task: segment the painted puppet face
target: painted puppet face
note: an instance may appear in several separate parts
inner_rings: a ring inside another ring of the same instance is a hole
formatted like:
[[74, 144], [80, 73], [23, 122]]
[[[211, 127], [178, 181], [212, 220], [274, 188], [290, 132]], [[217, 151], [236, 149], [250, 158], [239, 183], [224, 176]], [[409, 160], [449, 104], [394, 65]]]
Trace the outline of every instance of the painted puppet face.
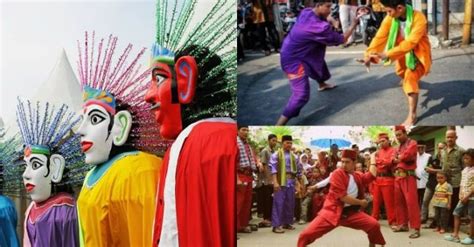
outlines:
[[64, 169], [65, 161], [63, 157], [58, 154], [54, 154], [49, 157], [43, 154], [33, 154], [35, 153], [26, 155], [24, 159], [26, 163], [26, 168], [23, 174], [23, 181], [26, 188], [27, 193], [30, 195], [32, 200], [36, 202], [42, 202], [46, 200], [51, 196], [52, 188], [52, 183], [57, 183], [61, 181]]
[[36, 202], [41, 202], [47, 200], [51, 195], [51, 190], [52, 186], [51, 181], [51, 173], [48, 167], [48, 156], [41, 154], [31, 154], [30, 156], [23, 158], [26, 162], [26, 168], [23, 174], [23, 181], [26, 188], [27, 193], [31, 196], [32, 200]]
[[182, 129], [181, 112], [181, 107], [179, 102], [173, 102], [172, 98], [173, 74], [172, 70], [168, 64], [155, 61], [152, 66], [152, 81], [145, 97], [145, 101], [151, 104], [151, 109], [154, 113], [156, 121], [160, 124], [160, 133], [164, 138], [171, 139], [175, 138], [179, 134]]
[[83, 119], [78, 131], [81, 136], [81, 146], [85, 156], [85, 162], [88, 164], [97, 165], [106, 162], [109, 158], [110, 153], [114, 144], [117, 146], [123, 145], [127, 139], [132, 123], [131, 114], [127, 111], [119, 111], [113, 116], [103, 107], [97, 104], [91, 104], [83, 107]]
[[113, 121], [110, 114], [101, 106], [93, 104], [85, 107], [83, 114], [83, 120], [79, 129], [78, 132], [81, 136], [81, 148], [85, 155], [85, 161], [86, 163], [95, 165], [100, 164], [108, 160], [112, 146], [111, 125]]

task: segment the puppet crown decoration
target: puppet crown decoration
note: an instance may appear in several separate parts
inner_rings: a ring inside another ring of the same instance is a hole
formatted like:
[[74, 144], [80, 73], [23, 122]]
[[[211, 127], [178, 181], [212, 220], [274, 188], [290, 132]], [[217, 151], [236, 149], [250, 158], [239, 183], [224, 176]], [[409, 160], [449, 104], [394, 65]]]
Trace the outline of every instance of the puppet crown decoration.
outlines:
[[147, 104], [144, 99], [150, 80], [151, 69], [142, 69], [138, 62], [143, 55], [146, 49], [142, 48], [134, 57], [130, 56], [133, 46], [129, 43], [118, 57], [115, 55], [118, 39], [110, 34], [106, 42], [102, 37], [96, 48], [95, 33], [93, 31], [91, 40], [87, 31], [85, 34], [85, 39], [83, 45], [78, 40], [78, 45], [79, 59], [77, 63], [80, 82], [83, 89], [83, 99], [86, 106], [92, 104], [98, 104], [105, 108], [108, 112], [114, 115], [116, 111], [123, 109], [128, 110], [133, 116], [133, 121], [130, 133], [129, 144], [142, 151], [154, 152], [164, 152], [171, 143], [160, 138], [159, 131], [159, 127], [150, 112]]
[[22, 139], [25, 146], [24, 153], [25, 157], [31, 154], [43, 154], [48, 156], [55, 153], [62, 155], [65, 160], [65, 166], [68, 170], [68, 179], [64, 179], [60, 184], [71, 184], [78, 185], [82, 183], [85, 173], [89, 168], [84, 162], [84, 157], [81, 149], [79, 135], [72, 132], [72, 128], [78, 124], [81, 119], [75, 113], [69, 110], [68, 106], [64, 104], [57, 108], [53, 105], [46, 103], [42, 104], [37, 101], [34, 108], [28, 99], [25, 103], [18, 98], [17, 111], [17, 121]]
[[172, 65], [176, 62], [174, 60], [175, 58], [175, 53], [170, 50], [156, 43], [152, 45], [152, 60], [162, 62], [167, 64]]
[[0, 194], [18, 195], [18, 194], [23, 187], [22, 180], [22, 169], [23, 167], [19, 165], [21, 158], [21, 140], [18, 134], [11, 138], [10, 138], [3, 142], [0, 142]]
[[216, 1], [212, 7], [198, 13], [204, 17], [200, 18], [195, 17], [198, 0], [158, 0], [156, 8], [156, 42], [155, 46], [165, 47], [174, 52], [175, 58], [184, 55], [194, 56], [198, 66], [199, 76], [198, 88], [212, 88], [212, 90], [197, 90], [194, 98], [200, 101], [194, 109], [188, 107], [183, 114], [191, 122], [210, 116], [235, 117], [237, 106], [236, 100], [237, 84], [236, 80], [237, 62], [237, 54], [235, 44], [237, 34], [235, 2], [230, 0]]

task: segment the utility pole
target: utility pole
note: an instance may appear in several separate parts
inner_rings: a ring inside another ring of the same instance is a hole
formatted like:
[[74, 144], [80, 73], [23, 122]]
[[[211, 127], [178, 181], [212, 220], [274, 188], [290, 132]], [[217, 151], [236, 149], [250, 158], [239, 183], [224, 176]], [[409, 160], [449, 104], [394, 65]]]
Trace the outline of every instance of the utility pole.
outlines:
[[449, 0], [443, 0], [443, 15], [442, 26], [443, 38], [444, 40], [448, 40], [449, 38]]
[[466, 0], [465, 5], [464, 19], [463, 32], [463, 36], [462, 43], [463, 45], [467, 45], [470, 44], [471, 40], [471, 33], [472, 13], [472, 0]]
[[432, 34], [435, 35], [437, 34], [437, 0], [432, 0], [432, 21], [433, 27]]
[[[421, 0], [421, 8], [422, 12], [425, 16], [428, 21], [427, 10], [427, 0]], [[429, 24], [427, 21], [427, 31], [428, 29]]]

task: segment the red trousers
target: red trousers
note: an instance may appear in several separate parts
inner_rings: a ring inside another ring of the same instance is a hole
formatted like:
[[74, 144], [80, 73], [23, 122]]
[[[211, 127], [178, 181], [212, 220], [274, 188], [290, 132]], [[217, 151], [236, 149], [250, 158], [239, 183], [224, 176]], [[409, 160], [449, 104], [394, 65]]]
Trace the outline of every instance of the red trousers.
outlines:
[[379, 221], [380, 210], [380, 206], [383, 201], [386, 212], [389, 225], [392, 225], [396, 224], [395, 210], [394, 205], [394, 177], [377, 177], [373, 184], [372, 190], [373, 198], [373, 202], [372, 217]]
[[339, 225], [335, 226], [330, 223], [325, 219], [319, 215], [300, 233], [298, 241], [298, 247], [303, 247], [308, 245], [340, 225], [358, 230], [362, 230], [367, 233], [370, 244], [371, 243], [382, 245], [385, 245], [385, 241], [383, 236], [381, 232], [380, 225], [375, 219], [363, 212], [356, 212], [346, 217], [340, 217]]
[[326, 194], [321, 195], [318, 193], [316, 193], [313, 195], [311, 209], [311, 215], [310, 219], [312, 220], [315, 216], [316, 217], [319, 212], [322, 208], [324, 203], [325, 197], [326, 199]]
[[247, 185], [237, 185], [237, 230], [240, 230], [247, 226], [248, 226], [250, 218], [250, 214], [252, 199], [252, 184], [253, 178], [249, 176], [239, 173], [238, 176], [242, 183], [247, 183]]
[[398, 226], [408, 225], [408, 221], [410, 224], [410, 228], [416, 229], [420, 229], [421, 222], [420, 215], [420, 211], [418, 203], [418, 197], [416, 179], [414, 176], [409, 176], [405, 177], [395, 177], [395, 183], [394, 188], [395, 202], [396, 208], [395, 206], [396, 221]]

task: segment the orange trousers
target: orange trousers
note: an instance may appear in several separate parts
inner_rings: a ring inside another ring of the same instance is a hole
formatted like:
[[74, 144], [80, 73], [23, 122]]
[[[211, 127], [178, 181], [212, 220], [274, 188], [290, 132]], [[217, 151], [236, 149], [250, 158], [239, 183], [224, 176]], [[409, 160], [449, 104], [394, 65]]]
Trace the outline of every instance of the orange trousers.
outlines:
[[405, 94], [407, 95], [411, 93], [415, 93], [418, 94], [419, 92], [419, 82], [421, 78], [425, 73], [425, 71], [423, 66], [419, 61], [417, 64], [414, 71], [411, 70], [406, 67], [405, 56], [403, 56], [403, 57], [396, 61], [396, 74], [403, 79], [402, 87]]

